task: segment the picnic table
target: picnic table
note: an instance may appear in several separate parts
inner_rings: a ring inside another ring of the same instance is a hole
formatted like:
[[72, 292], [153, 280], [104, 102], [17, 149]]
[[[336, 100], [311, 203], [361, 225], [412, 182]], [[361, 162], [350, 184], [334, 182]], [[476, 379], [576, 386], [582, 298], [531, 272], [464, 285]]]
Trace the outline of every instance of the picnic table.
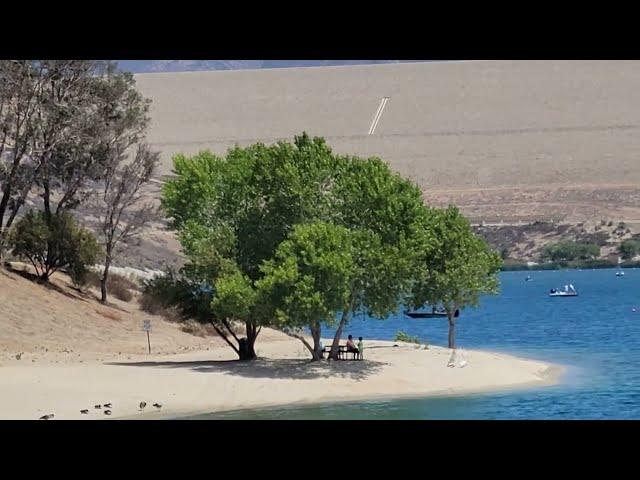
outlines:
[[[357, 352], [350, 351], [352, 352], [347, 351], [347, 347], [345, 343], [345, 345], [338, 345], [338, 359], [343, 360], [347, 360], [347, 354], [350, 353], [352, 354], [352, 360], [363, 359], [362, 355]], [[322, 349], [323, 354], [331, 352], [332, 345], [324, 346], [323, 351]]]

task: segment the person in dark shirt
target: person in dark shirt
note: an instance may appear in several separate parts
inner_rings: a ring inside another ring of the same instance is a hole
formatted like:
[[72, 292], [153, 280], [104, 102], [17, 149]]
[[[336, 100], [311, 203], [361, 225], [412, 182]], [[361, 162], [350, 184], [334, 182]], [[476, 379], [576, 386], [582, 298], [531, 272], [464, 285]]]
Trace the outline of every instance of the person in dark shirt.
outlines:
[[353, 340], [353, 339], [352, 335], [348, 335], [348, 339], [346, 344], [347, 352], [353, 353], [357, 356], [359, 354], [359, 350], [355, 344]]

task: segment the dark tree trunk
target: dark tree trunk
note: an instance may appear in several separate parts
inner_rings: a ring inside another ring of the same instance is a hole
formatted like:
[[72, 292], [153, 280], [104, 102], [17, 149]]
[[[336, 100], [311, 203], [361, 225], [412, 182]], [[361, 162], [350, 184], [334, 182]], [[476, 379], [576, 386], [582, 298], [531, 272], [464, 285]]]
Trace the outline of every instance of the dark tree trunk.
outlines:
[[239, 351], [240, 360], [254, 360], [258, 357], [255, 352], [255, 342], [257, 338], [259, 332], [256, 326], [249, 322], [245, 322], [247, 338], [246, 336], [246, 348], [240, 348]]
[[456, 320], [453, 312], [447, 312], [448, 321], [449, 325], [448, 342], [448, 348], [453, 349], [455, 349], [455, 324]]
[[349, 311], [345, 310], [341, 318], [340, 322], [333, 339], [333, 342], [329, 356], [329, 359], [338, 360], [339, 348], [339, 344], [344, 326], [345, 326], [349, 315]]
[[311, 325], [310, 328], [313, 340], [313, 353], [312, 351], [313, 360], [316, 361], [321, 360], [323, 354], [320, 347], [321, 326], [318, 324], [314, 325]]
[[101, 279], [101, 303], [105, 304], [107, 301], [107, 297], [108, 293], [107, 288], [107, 284], [109, 271], [111, 260], [111, 256], [108, 252], [105, 259], [105, 263], [103, 273]]

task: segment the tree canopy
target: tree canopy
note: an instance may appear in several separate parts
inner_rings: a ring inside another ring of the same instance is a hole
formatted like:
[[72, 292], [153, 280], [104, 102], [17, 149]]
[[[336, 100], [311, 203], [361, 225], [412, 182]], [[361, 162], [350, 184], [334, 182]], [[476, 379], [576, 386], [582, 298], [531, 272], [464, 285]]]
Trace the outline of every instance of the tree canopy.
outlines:
[[[268, 319], [272, 319], [275, 326], [301, 339], [315, 360], [320, 358], [320, 334], [322, 325], [330, 325], [335, 323], [336, 315], [348, 302], [350, 293], [350, 285], [359, 273], [354, 256], [354, 240], [349, 229], [326, 222], [314, 223], [297, 225], [287, 239], [280, 244], [276, 251], [273, 259], [264, 262], [260, 269], [265, 276], [257, 282], [262, 310], [261, 314]], [[297, 331], [305, 327], [309, 327], [314, 343], [312, 347]]]
[[[336, 347], [343, 328], [354, 311], [361, 308], [378, 317], [384, 317], [395, 311], [410, 288], [414, 269], [413, 264], [418, 252], [417, 233], [427, 217], [420, 190], [416, 185], [394, 173], [381, 159], [335, 155], [322, 138], [312, 138], [304, 134], [295, 138], [294, 143], [280, 142], [270, 146], [259, 144], [231, 148], [223, 159], [205, 151], [191, 158], [180, 155], [174, 157], [174, 178], [165, 185], [163, 203], [189, 260], [183, 272], [193, 280], [210, 282], [216, 295], [220, 285], [241, 289], [248, 300], [261, 298], [257, 283], [268, 272], [273, 276], [275, 271], [262, 268], [275, 258], [277, 250], [298, 225], [323, 222], [349, 231], [354, 268], [349, 277], [348, 291], [340, 306], [331, 305], [335, 313], [342, 313], [334, 341]], [[258, 304], [235, 304], [237, 311], [221, 300], [214, 300], [217, 312], [233, 319], [242, 319], [249, 330], [268, 321]], [[314, 241], [325, 242], [326, 236], [319, 235], [322, 227], [316, 226]], [[248, 335], [251, 350], [256, 338]], [[303, 237], [292, 237], [293, 242], [301, 242]], [[286, 250], [281, 250], [279, 260], [287, 255]]]
[[624, 240], [619, 246], [619, 252], [624, 260], [628, 260], [632, 259], [636, 256], [640, 254], [640, 240]]
[[600, 255], [600, 249], [599, 245], [567, 241], [546, 246], [542, 253], [541, 258], [553, 261], [570, 261], [578, 259], [583, 260], [590, 260], [596, 258]]

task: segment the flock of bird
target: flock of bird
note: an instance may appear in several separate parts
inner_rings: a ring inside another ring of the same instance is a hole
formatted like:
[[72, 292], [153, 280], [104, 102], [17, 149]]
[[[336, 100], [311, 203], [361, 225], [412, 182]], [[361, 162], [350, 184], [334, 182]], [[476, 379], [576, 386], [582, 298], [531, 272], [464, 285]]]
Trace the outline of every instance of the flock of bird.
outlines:
[[[106, 403], [104, 404], [100, 404], [94, 405], [94, 409], [102, 410], [104, 414], [108, 416], [112, 414], [111, 407], [112, 409], [112, 403]], [[55, 414], [48, 414], [38, 418], [41, 420], [49, 420], [55, 418]], [[143, 401], [139, 403], [139, 411], [143, 412], [147, 405], [147, 403]], [[162, 409], [162, 404], [158, 403], [154, 403], [153, 406], [158, 410]], [[89, 409], [84, 409], [79, 412], [84, 415], [89, 414]], [[103, 407], [105, 408], [103, 411]]]

